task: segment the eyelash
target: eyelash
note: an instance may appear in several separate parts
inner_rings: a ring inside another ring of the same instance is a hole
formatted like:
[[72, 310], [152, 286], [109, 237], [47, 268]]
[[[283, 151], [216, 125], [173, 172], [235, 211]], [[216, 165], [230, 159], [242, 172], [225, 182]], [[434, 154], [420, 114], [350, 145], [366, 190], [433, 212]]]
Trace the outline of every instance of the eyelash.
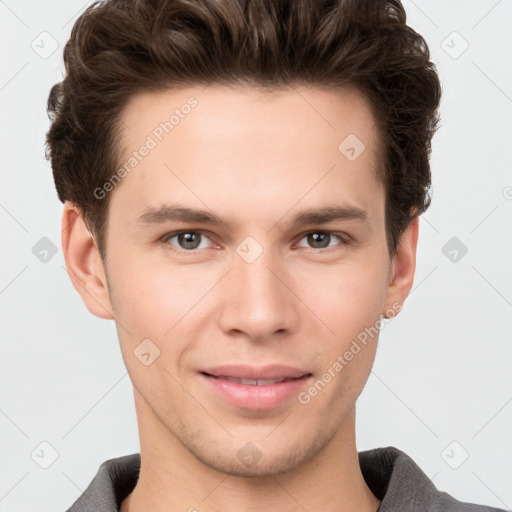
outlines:
[[[299, 241], [303, 240], [306, 237], [311, 234], [326, 234], [340, 238], [340, 243], [332, 247], [320, 249], [311, 248], [306, 252], [321, 254], [329, 253], [338, 250], [340, 246], [347, 246], [350, 242], [350, 237], [346, 234], [347, 233], [321, 230], [309, 231], [300, 235]], [[208, 234], [201, 230], [179, 230], [167, 234], [161, 239], [167, 250], [172, 250], [180, 254], [188, 254], [193, 255], [198, 253], [200, 249], [193, 249], [187, 250], [178, 248], [169, 243], [169, 240], [180, 234], [187, 233], [200, 234], [209, 239]]]

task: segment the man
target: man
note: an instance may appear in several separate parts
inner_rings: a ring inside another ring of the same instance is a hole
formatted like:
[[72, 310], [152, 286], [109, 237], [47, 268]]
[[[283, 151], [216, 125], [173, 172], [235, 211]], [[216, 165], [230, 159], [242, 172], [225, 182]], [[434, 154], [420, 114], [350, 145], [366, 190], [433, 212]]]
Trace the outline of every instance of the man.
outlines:
[[419, 215], [429, 207], [430, 141], [437, 126], [440, 84], [423, 38], [406, 25], [404, 9], [397, 1], [362, 1], [109, 0], [91, 7], [77, 20], [65, 50], [66, 78], [52, 89], [48, 105], [53, 120], [47, 140], [58, 196], [64, 203], [62, 244], [69, 276], [91, 314], [116, 321], [122, 355], [132, 382], [140, 436], [140, 453], [107, 461], [70, 511], [228, 511], [233, 510], [314, 511], [499, 510], [458, 501], [437, 489], [410, 457], [392, 446], [358, 453], [355, 440], [355, 404], [372, 369], [380, 327], [385, 319], [396, 316], [411, 289], [414, 277]]

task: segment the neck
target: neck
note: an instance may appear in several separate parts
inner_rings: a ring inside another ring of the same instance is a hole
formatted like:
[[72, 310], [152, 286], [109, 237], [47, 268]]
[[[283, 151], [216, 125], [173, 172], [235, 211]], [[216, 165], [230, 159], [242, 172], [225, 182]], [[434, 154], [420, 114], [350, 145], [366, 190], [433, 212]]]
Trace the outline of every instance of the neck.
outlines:
[[157, 419], [142, 398], [135, 393], [136, 406], [139, 425], [141, 464], [138, 482], [134, 490], [122, 503], [120, 512], [142, 512], [149, 509], [155, 512], [183, 511], [198, 512], [205, 510], [212, 512], [254, 512], [264, 510], [273, 510], [287, 512], [301, 512], [305, 510], [375, 512], [381, 503], [367, 486], [360, 469], [355, 441], [355, 408], [348, 413], [338, 431], [325, 448], [310, 460], [288, 472], [274, 475], [247, 477], [227, 474], [205, 465], [186, 449]]

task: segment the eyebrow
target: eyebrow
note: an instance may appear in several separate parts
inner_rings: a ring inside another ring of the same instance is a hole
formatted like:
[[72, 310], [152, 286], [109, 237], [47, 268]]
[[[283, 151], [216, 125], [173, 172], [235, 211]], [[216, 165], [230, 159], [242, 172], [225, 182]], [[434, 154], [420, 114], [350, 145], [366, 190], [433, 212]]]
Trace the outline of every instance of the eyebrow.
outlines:
[[[141, 225], [160, 224], [171, 221], [178, 221], [208, 225], [213, 226], [225, 225], [230, 229], [230, 223], [222, 220], [221, 218], [207, 210], [200, 210], [177, 205], [165, 205], [158, 207], [147, 207], [138, 218], [136, 222]], [[370, 224], [369, 214], [366, 211], [358, 207], [350, 205], [333, 205], [324, 207], [307, 209], [298, 214], [291, 222], [291, 226], [295, 228], [305, 225], [312, 224], [323, 224], [338, 220], [356, 220], [368, 225]]]

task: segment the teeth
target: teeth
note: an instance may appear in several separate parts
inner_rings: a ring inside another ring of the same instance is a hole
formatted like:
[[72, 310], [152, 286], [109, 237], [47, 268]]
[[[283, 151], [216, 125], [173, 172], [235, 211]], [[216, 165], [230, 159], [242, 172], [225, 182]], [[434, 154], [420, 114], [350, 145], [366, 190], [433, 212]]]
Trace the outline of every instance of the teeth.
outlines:
[[224, 377], [224, 379], [228, 381], [245, 385], [270, 385], [282, 382], [289, 379], [282, 378], [284, 379], [244, 379]]

